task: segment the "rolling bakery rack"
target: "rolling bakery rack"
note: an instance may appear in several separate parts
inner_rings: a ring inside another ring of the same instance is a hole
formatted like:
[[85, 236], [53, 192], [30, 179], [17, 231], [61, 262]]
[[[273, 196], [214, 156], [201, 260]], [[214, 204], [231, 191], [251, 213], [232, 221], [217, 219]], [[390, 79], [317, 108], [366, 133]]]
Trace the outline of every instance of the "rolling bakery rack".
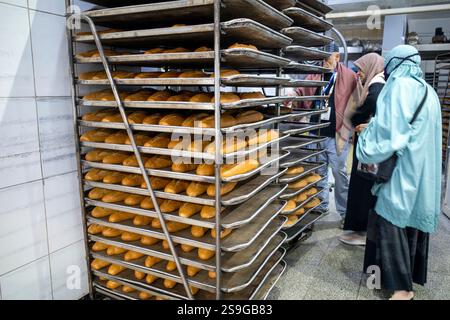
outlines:
[[[324, 81], [294, 80], [284, 77], [285, 73], [325, 73], [330, 70], [296, 61], [320, 60], [329, 55], [325, 52], [308, 46], [323, 46], [332, 39], [320, 34], [333, 26], [323, 19], [324, 6], [317, 1], [263, 0], [186, 0], [166, 1], [120, 0], [90, 0], [100, 8], [69, 16], [71, 22], [78, 19], [88, 26], [88, 32], [69, 31], [73, 81], [73, 97], [80, 181], [89, 265], [90, 295], [99, 294], [117, 299], [265, 299], [285, 269], [283, 244], [294, 239], [325, 213], [314, 210], [319, 205], [309, 206], [295, 223], [288, 224], [286, 216], [293, 214], [314, 199], [319, 199], [321, 190], [316, 190], [289, 210], [285, 210], [289, 201], [315, 186], [324, 177], [306, 183], [302, 188], [291, 189], [288, 184], [314, 175], [323, 164], [313, 161], [323, 151], [316, 146], [323, 138], [306, 134], [327, 125], [305, 121], [308, 117], [327, 112], [326, 108], [298, 109], [285, 113], [280, 105], [290, 101], [326, 101], [328, 97], [321, 95], [295, 97], [282, 95], [283, 88], [303, 86], [322, 88]], [[148, 117], [161, 119], [173, 112], [181, 119], [212, 116], [210, 126], [198, 126], [145, 121]], [[255, 121], [234, 122], [230, 127], [221, 122], [230, 114], [237, 117], [246, 110], [255, 110], [262, 117]], [[225, 175], [225, 165], [249, 161], [256, 158], [257, 165], [237, 175]], [[146, 144], [151, 140], [168, 138], [178, 146], [194, 137], [193, 145], [183, 148]], [[200, 76], [179, 77], [180, 73], [192, 70], [202, 70]], [[204, 191], [188, 195], [188, 189], [193, 184]], [[172, 94], [166, 99], [151, 99], [151, 94]], [[286, 174], [289, 168], [303, 166], [303, 172]], [[245, 88], [258, 89], [264, 93], [245, 95]], [[223, 99], [232, 92], [242, 98], [231, 101]], [[196, 95], [186, 89], [197, 90], [196, 94], [210, 99], [192, 101]], [[229, 77], [222, 74], [229, 68], [240, 70]], [[229, 46], [236, 42], [256, 45], [259, 49], [246, 46]], [[233, 141], [231, 151], [221, 146], [227, 140]], [[200, 174], [197, 169], [202, 165], [210, 171]], [[183, 207], [191, 214], [180, 214]], [[131, 99], [144, 94], [146, 99]], [[168, 186], [181, 189], [174, 193]], [[88, 55], [81, 51], [93, 49]], [[144, 51], [157, 48], [154, 52]]]

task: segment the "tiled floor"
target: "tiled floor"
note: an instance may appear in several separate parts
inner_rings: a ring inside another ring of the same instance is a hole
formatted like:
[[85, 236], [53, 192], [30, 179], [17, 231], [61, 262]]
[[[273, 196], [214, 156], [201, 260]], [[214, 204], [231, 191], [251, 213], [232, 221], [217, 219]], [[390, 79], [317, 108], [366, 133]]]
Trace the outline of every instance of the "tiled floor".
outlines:
[[[387, 299], [390, 293], [370, 290], [366, 287], [366, 281], [361, 272], [364, 254], [364, 247], [351, 247], [340, 243], [337, 238], [343, 231], [338, 229], [339, 217], [334, 211], [316, 224], [313, 235], [307, 240], [289, 251], [285, 259], [288, 265], [287, 270], [271, 293], [268, 299], [331, 299], [335, 300], [360, 299], [364, 300], [371, 299]], [[417, 300], [430, 299], [450, 299], [450, 220], [442, 215], [438, 232], [431, 237], [429, 260], [428, 284], [424, 287], [415, 286]]]

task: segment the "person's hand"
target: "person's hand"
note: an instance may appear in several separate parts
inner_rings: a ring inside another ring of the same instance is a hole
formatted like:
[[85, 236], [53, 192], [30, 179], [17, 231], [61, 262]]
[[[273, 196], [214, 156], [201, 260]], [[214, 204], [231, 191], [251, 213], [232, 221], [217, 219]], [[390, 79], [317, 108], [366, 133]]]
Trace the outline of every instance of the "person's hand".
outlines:
[[361, 124], [359, 125], [355, 128], [355, 132], [359, 134], [360, 133], [366, 129], [368, 125], [366, 122], [365, 124]]

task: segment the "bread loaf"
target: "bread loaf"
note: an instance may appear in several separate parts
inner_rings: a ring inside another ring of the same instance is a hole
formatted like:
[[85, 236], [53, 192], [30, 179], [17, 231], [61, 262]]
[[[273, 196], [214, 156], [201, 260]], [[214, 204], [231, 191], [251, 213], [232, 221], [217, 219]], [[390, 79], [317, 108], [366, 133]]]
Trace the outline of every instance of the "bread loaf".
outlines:
[[243, 124], [252, 123], [264, 120], [264, 116], [261, 112], [253, 110], [249, 110], [251, 111], [240, 112], [242, 113], [237, 114], [235, 118], [236, 118], [237, 124]]
[[196, 164], [186, 164], [182, 163], [176, 164], [178, 163], [173, 163], [171, 169], [174, 172], [178, 172], [182, 173], [189, 172], [195, 170], [199, 166]]
[[251, 146], [259, 144], [263, 144], [271, 141], [278, 138], [280, 133], [276, 130], [272, 129], [270, 130], [259, 130], [258, 134], [253, 136], [248, 139], [248, 145]]
[[292, 167], [288, 168], [288, 169], [285, 174], [288, 175], [300, 174], [304, 172], [304, 167], [300, 166], [294, 166], [296, 167]]
[[[169, 178], [154, 177], [150, 177], [151, 186], [153, 190], [160, 190], [165, 188], [172, 180]], [[141, 188], [147, 188], [145, 181], [141, 184]]]
[[109, 246], [107, 250], [107, 255], [111, 256], [115, 255], [119, 255], [124, 253], [128, 250], [119, 247], [113, 246]]
[[288, 219], [283, 226], [286, 227], [290, 227], [294, 225], [298, 222], [299, 218], [294, 214], [290, 215], [287, 215]]
[[145, 278], [146, 274], [143, 272], [138, 271], [134, 271], [134, 275], [136, 279], [141, 280]]
[[120, 113], [112, 113], [102, 118], [101, 122], [116, 123], [123, 123], [123, 119]]
[[93, 188], [88, 194], [88, 198], [94, 200], [99, 200], [103, 198], [104, 196], [110, 192], [109, 190], [98, 188]]
[[122, 285], [122, 292], [127, 293], [131, 293], [136, 291], [137, 290], [129, 286], [124, 285], [123, 287]]
[[85, 160], [87, 161], [94, 162], [100, 162], [108, 155], [112, 154], [113, 152], [106, 150], [98, 149], [94, 149], [86, 154], [85, 156]]
[[182, 115], [174, 113], [173, 114], [169, 114], [161, 118], [159, 122], [159, 125], [170, 126], [181, 126], [183, 122], [185, 119]]
[[[124, 100], [124, 102], [141, 101], [146, 101], [153, 93], [154, 95], [154, 91], [150, 91], [142, 90], [135, 93], [128, 95]], [[129, 119], [128, 119], [129, 121], [131, 120]]]
[[306, 209], [310, 209], [315, 207], [319, 205], [321, 202], [319, 198], [316, 197], [314, 198], [304, 205], [305, 210]]
[[124, 212], [118, 212], [111, 214], [109, 218], [109, 222], [113, 223], [117, 223], [123, 221], [131, 219], [133, 219], [135, 215], [130, 213]]
[[308, 197], [309, 196], [305, 193], [307, 192], [303, 192], [301, 193], [295, 197], [295, 201], [300, 203], [306, 201]]
[[171, 167], [172, 163], [172, 161], [170, 157], [168, 156], [153, 156], [145, 162], [145, 166], [146, 168], [155, 169], [161, 169]]
[[[130, 124], [142, 124], [144, 119], [148, 116], [147, 115], [145, 112], [133, 112], [128, 116], [128, 120]], [[144, 99], [143, 101], [145, 101]]]
[[213, 95], [208, 93], [200, 93], [191, 97], [189, 101], [191, 102], [200, 103], [210, 103], [212, 98], [213, 98]]
[[[148, 210], [154, 209], [154, 205], [150, 197], [145, 197], [141, 204], [140, 203], [141, 208]], [[159, 198], [156, 199], [158, 204], [161, 205], [164, 200], [163, 200]]]
[[[158, 78], [177, 78], [181, 73], [182, 72], [172, 71], [168, 71], [170, 72], [165, 72], [161, 74]], [[167, 50], [163, 53], [169, 53], [171, 52], [167, 52], [172, 50]]]
[[[127, 158], [123, 160], [122, 164], [125, 166], [138, 167], [138, 163], [136, 158], [133, 154], [132, 156], [128, 156]], [[141, 155], [142, 160], [144, 164], [148, 161], [149, 158], [147, 156]]]
[[318, 193], [318, 190], [316, 188], [312, 187], [313, 188], [310, 188], [304, 192], [308, 195], [306, 196], [312, 196]]
[[208, 47], [204, 46], [200, 47], [194, 50], [196, 51], [193, 52], [203, 52], [214, 51], [214, 50]]
[[203, 194], [207, 191], [208, 185], [208, 184], [200, 182], [191, 182], [188, 186], [186, 190], [186, 193], [188, 196], [195, 197], [199, 196]]
[[215, 251], [205, 249], [201, 248], [199, 248], [198, 251], [198, 256], [200, 259], [205, 261], [210, 259], [215, 256]]
[[143, 53], [145, 54], [158, 54], [163, 53], [165, 49], [161, 48], [155, 48], [148, 50]]
[[111, 191], [102, 197], [102, 201], [108, 203], [115, 203], [124, 201], [127, 196], [129, 196], [129, 194], [119, 191]]
[[138, 73], [135, 77], [135, 79], [146, 79], [157, 78], [163, 73], [161, 72], [140, 72], [142, 73]]
[[98, 122], [102, 121], [103, 118], [112, 114], [115, 114], [116, 112], [112, 110], [99, 110], [101, 111], [93, 112], [89, 112], [83, 115], [82, 118], [83, 121], [89, 121]]
[[[140, 215], [136, 215], [133, 220], [133, 224], [136, 226], [145, 226], [150, 225], [153, 219], [153, 218], [145, 216]], [[142, 241], [142, 238], [141, 239]]]
[[295, 215], [300, 216], [304, 214], [305, 212], [305, 208], [301, 207], [303, 208], [300, 208], [294, 212]]
[[159, 91], [151, 95], [147, 100], [148, 101], [158, 102], [161, 101], [167, 101], [167, 99], [173, 94], [170, 92], [165, 90], [163, 91]]
[[313, 183], [318, 182], [321, 178], [321, 176], [317, 174], [313, 174], [306, 177], [306, 181], [309, 183]]
[[[231, 69], [222, 69], [220, 73], [221, 74], [221, 78], [231, 77], [232, 76], [238, 75], [241, 73], [237, 70]], [[214, 72], [211, 76], [213, 79], [215, 76]]]
[[106, 164], [122, 164], [129, 156], [128, 154], [119, 152], [114, 152], [108, 155], [103, 158], [102, 162]]
[[209, 206], [203, 206], [200, 212], [200, 214], [201, 218], [206, 219], [210, 219], [215, 217], [215, 207]]
[[116, 184], [121, 183], [126, 174], [119, 172], [110, 172], [110, 173], [106, 175], [103, 179], [103, 182], [109, 184]]
[[[237, 94], [229, 92], [221, 92], [220, 103], [231, 103], [238, 102], [242, 99]], [[215, 98], [213, 95], [210, 102], [213, 103], [215, 102]]]
[[[223, 140], [222, 145], [222, 153], [225, 154], [233, 153], [241, 150], [246, 148], [247, 144], [248, 143], [244, 140], [236, 137], [227, 137], [227, 139]], [[215, 142], [211, 142], [204, 150], [205, 153], [214, 154], [215, 152]]]
[[212, 271], [209, 271], [208, 273], [208, 277], [212, 279], [216, 279], [216, 272]]
[[130, 232], [123, 232], [121, 236], [121, 239], [124, 241], [139, 241], [142, 236], [138, 234]]
[[113, 133], [113, 131], [105, 129], [95, 129], [97, 130], [92, 130], [85, 133], [80, 137], [80, 141], [83, 142], [104, 142], [107, 137]]
[[102, 71], [93, 71], [89, 72], [83, 72], [79, 74], [78, 79], [81, 80], [92, 80], [93, 77], [100, 73], [102, 73]]
[[148, 256], [145, 261], [144, 263], [147, 268], [151, 268], [152, 267], [157, 263], [159, 263], [162, 259], [156, 257], [150, 256]]
[[120, 273], [126, 269], [125, 267], [119, 265], [111, 264], [108, 269], [108, 274], [115, 276], [116, 275]]
[[158, 134], [149, 140], [144, 144], [144, 147], [163, 148], [167, 148], [168, 145], [170, 141], [170, 139], [169, 135], [163, 133], [159, 133], [161, 134]]
[[99, 242], [95, 242], [93, 246], [92, 245], [92, 250], [95, 252], [97, 252], [106, 250], [109, 246], [109, 245]]
[[239, 175], [249, 172], [258, 168], [260, 164], [259, 164], [258, 160], [254, 159], [249, 159], [242, 162], [230, 165], [231, 166], [222, 166], [221, 171], [221, 176], [224, 178], [228, 178]]
[[203, 237], [208, 230], [208, 229], [203, 227], [197, 226], [192, 226], [191, 229], [191, 235], [196, 238], [200, 238]]
[[[235, 126], [237, 123], [236, 119], [230, 115], [224, 113], [221, 117], [221, 128], [225, 128]], [[201, 120], [197, 122], [197, 126], [203, 128], [214, 128], [215, 126], [215, 117], [213, 116], [208, 116], [201, 119]]]
[[150, 125], [158, 125], [160, 120], [161, 120], [162, 116], [161, 114], [157, 113], [150, 115], [145, 118], [144, 117], [143, 124]]
[[189, 185], [190, 184], [189, 181], [181, 180], [173, 180], [165, 187], [164, 192], [169, 193], [177, 194], [185, 192]]
[[179, 208], [179, 212], [178, 213], [180, 217], [183, 217], [188, 218], [192, 216], [201, 211], [201, 210], [203, 206], [201, 205], [190, 203], [183, 203], [183, 205]]
[[153, 296], [150, 294], [146, 292], [142, 291], [140, 291], [138, 296], [140, 300], [148, 300], [152, 298]]
[[182, 243], [181, 248], [182, 251], [187, 253], [192, 251], [197, 248], [194, 247], [189, 245], [183, 244]]
[[91, 224], [88, 228], [88, 233], [93, 235], [103, 232], [103, 230], [106, 228], [97, 224]]
[[141, 174], [129, 174], [122, 179], [121, 184], [125, 186], [136, 187], [136, 186], [140, 186], [144, 181], [144, 180]]
[[183, 203], [179, 201], [171, 200], [164, 200], [161, 205], [160, 208], [162, 213], [170, 213], [175, 211], [179, 209]]
[[159, 278], [151, 274], [148, 274], [146, 277], [146, 281], [148, 284], [152, 284], [154, 282], [159, 279]]
[[202, 269], [192, 266], [188, 265], [187, 268], [187, 275], [191, 277], [193, 277], [198, 274], [201, 270]]
[[189, 287], [191, 291], [192, 295], [196, 295], [199, 291], [200, 290], [196, 287], [190, 286]]
[[244, 44], [238, 43], [236, 43], [228, 47], [228, 49], [249, 49], [258, 51], [257, 47], [253, 45]]
[[201, 78], [208, 77], [206, 76], [208, 75], [201, 71], [188, 71], [181, 73], [179, 76], [179, 78]]
[[[170, 249], [169, 244], [167, 240], [163, 240], [162, 243], [162, 245], [163, 249], [168, 250]], [[173, 243], [174, 246], [176, 246], [179, 244], [177, 243]]]
[[198, 175], [207, 176], [214, 176], [215, 172], [215, 170], [214, 165], [210, 164], [208, 164], [202, 163], [204, 164], [199, 164], [196, 170], [196, 174]]
[[129, 261], [136, 260], [144, 256], [144, 254], [138, 252], [132, 251], [130, 250], [125, 253], [124, 258], [125, 261]]
[[183, 139], [182, 137], [178, 137], [180, 138], [176, 140], [171, 140], [169, 143], [167, 147], [169, 149], [181, 150], [185, 149], [184, 142], [183, 144]]
[[95, 270], [99, 270], [105, 268], [105, 267], [110, 265], [111, 263], [98, 259], [94, 259], [91, 263], [91, 268]]
[[[226, 183], [222, 184], [221, 191], [221, 195], [223, 196], [233, 191], [237, 184], [237, 182], [228, 182], [230, 183]], [[210, 184], [208, 187], [207, 192], [208, 196], [213, 197], [215, 196], [215, 186], [214, 184]]]
[[[166, 221], [167, 230], [171, 233], [177, 232], [188, 228], [190, 226], [189, 225], [182, 223], [171, 221]], [[152, 227], [156, 229], [160, 229], [162, 228], [161, 223], [159, 219], [154, 219], [152, 222]]]
[[292, 183], [289, 183], [288, 185], [288, 189], [300, 189], [306, 187], [308, 185], [308, 181], [307, 183], [306, 179], [301, 179], [296, 181]]
[[103, 229], [102, 234], [105, 238], [106, 237], [112, 238], [120, 236], [122, 233], [122, 231], [120, 230], [108, 227], [107, 227]]
[[[225, 238], [226, 237], [230, 234], [231, 234], [232, 230], [233, 229], [229, 229], [225, 228], [227, 229], [223, 229], [220, 234], [221, 239]], [[216, 238], [216, 231], [215, 229], [211, 229], [211, 236], [212, 238]]]
[[159, 239], [147, 236], [142, 236], [140, 242], [144, 245], [151, 246], [156, 244], [160, 242], [161, 240]]
[[283, 208], [282, 212], [287, 212], [291, 211], [297, 207], [295, 206], [297, 206], [295, 201], [293, 200], [289, 200], [284, 208]]
[[168, 289], [171, 289], [175, 287], [177, 283], [178, 282], [172, 281], [174, 280], [165, 279], [163, 283], [164, 287]]
[[166, 265], [166, 270], [170, 272], [171, 272], [177, 269], [176, 263], [173, 261], [168, 261]]
[[194, 125], [198, 123], [203, 119], [209, 116], [207, 113], [197, 113], [188, 117], [182, 122], [181, 126], [186, 127], [194, 127]]
[[112, 172], [108, 170], [98, 169], [94, 169], [96, 168], [92, 169], [91, 169], [86, 173], [85, 178], [86, 180], [93, 181], [102, 181], [104, 177], [111, 173]]
[[118, 288], [123, 285], [121, 285], [121, 284], [114, 281], [108, 280], [106, 284], [106, 286], [108, 289], [112, 289], [113, 290]]

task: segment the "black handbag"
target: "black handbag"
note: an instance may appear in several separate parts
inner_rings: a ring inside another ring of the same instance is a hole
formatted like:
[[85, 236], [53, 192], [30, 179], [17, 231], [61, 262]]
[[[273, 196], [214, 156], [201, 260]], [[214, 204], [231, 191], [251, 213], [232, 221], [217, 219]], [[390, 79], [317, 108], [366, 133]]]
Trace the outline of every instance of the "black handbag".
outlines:
[[[357, 168], [357, 174], [369, 180], [374, 181], [377, 183], [385, 183], [389, 181], [392, 176], [394, 170], [398, 159], [398, 156], [394, 153], [390, 158], [380, 163], [376, 164], [364, 164], [359, 161]], [[409, 123], [411, 126], [417, 118], [423, 107], [426, 101], [428, 94], [428, 87], [427, 85], [425, 95], [415, 113], [412, 119]]]

